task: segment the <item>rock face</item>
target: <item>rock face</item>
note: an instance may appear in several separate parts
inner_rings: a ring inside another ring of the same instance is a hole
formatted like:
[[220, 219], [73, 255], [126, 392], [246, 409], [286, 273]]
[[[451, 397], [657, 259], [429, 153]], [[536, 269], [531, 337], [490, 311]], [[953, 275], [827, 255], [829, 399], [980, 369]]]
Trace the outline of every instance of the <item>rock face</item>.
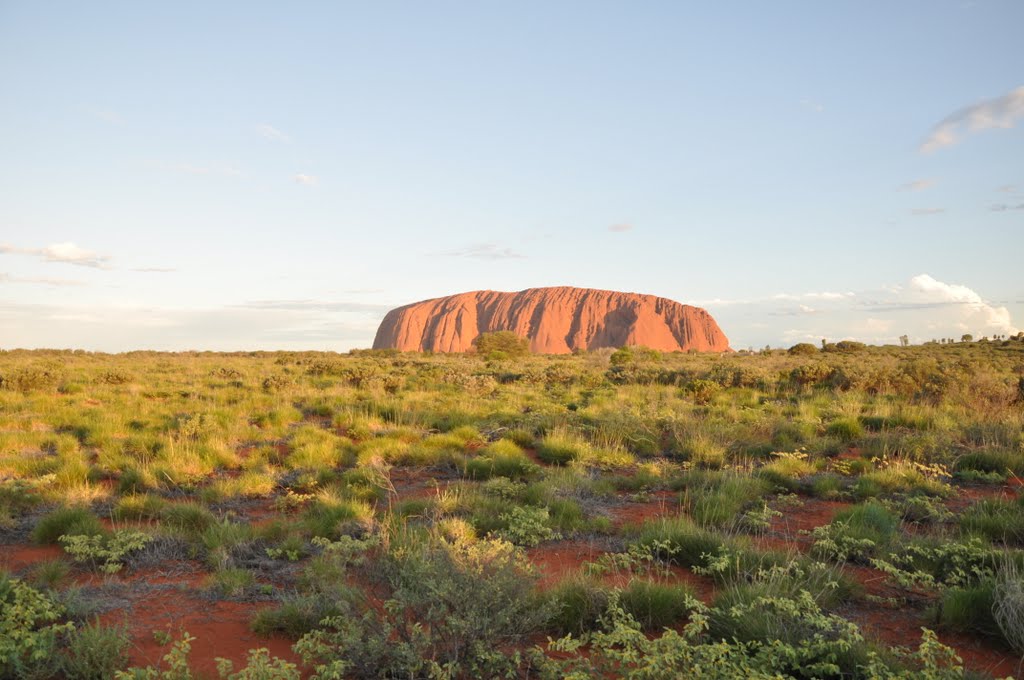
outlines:
[[571, 287], [532, 288], [517, 292], [476, 291], [414, 303], [390, 311], [379, 326], [373, 345], [374, 349], [393, 348], [406, 351], [463, 352], [472, 350], [474, 339], [486, 332], [511, 331], [530, 340], [531, 351], [538, 353], [564, 354], [576, 350], [641, 345], [662, 351], [729, 351], [728, 340], [709, 313], [702, 309], [655, 296]]

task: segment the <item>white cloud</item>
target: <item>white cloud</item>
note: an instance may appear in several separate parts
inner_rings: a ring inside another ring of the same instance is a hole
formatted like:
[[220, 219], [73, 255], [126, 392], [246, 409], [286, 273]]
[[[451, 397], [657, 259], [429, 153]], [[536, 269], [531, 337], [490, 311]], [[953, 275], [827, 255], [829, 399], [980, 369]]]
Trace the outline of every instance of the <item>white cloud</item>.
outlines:
[[921, 152], [930, 152], [957, 143], [964, 134], [990, 129], [1011, 129], [1024, 115], [1024, 85], [1002, 96], [980, 102], [955, 112], [936, 124], [920, 147]]
[[993, 204], [990, 208], [991, 211], [998, 212], [1013, 211], [1024, 210], [1024, 203], [1014, 205], [1012, 204]]
[[314, 186], [318, 185], [319, 181], [316, 176], [300, 173], [295, 175], [294, 176], [293, 180], [297, 183], [308, 186]]
[[509, 248], [493, 243], [481, 243], [475, 244], [459, 249], [442, 253], [441, 254], [445, 256], [460, 257], [491, 260], [510, 259], [519, 259], [527, 257]]
[[949, 303], [958, 318], [957, 322], [962, 329], [975, 328], [980, 335], [993, 334], [1014, 334], [1019, 330], [1013, 325], [1008, 308], [994, 306], [988, 303], [975, 291], [963, 285], [957, 284], [948, 284], [937, 280], [927, 274], [921, 274], [911, 279], [910, 286], [912, 293], [911, 298], [921, 297], [926, 302]]
[[939, 214], [944, 213], [946, 209], [939, 207], [927, 207], [923, 208], [915, 208], [910, 211], [912, 215], [917, 216], [927, 216]]
[[927, 274], [920, 274], [899, 285], [887, 285], [854, 293], [812, 292], [799, 294], [783, 293], [755, 300], [713, 300], [698, 304], [709, 309], [735, 346], [776, 346], [824, 338], [831, 340], [852, 339], [877, 344], [897, 343], [899, 335], [906, 334], [915, 342], [970, 333], [976, 336], [1011, 335], [1018, 331], [1007, 307], [985, 300], [981, 294], [965, 285], [944, 283]]
[[290, 137], [288, 135], [269, 124], [265, 123], [261, 123], [254, 126], [254, 131], [261, 136], [268, 140], [286, 142], [290, 141]]
[[40, 248], [22, 248], [13, 246], [9, 244], [0, 244], [0, 253], [29, 255], [38, 257], [48, 262], [56, 262], [101, 269], [110, 269], [108, 263], [112, 257], [81, 248], [71, 242], [63, 242]]
[[929, 188], [935, 185], [935, 180], [931, 179], [917, 179], [904, 183], [898, 187], [898, 191], [921, 191]]
[[631, 231], [635, 227], [629, 223], [616, 223], [618, 224], [613, 224], [608, 227], [608, 231], [619, 233]]

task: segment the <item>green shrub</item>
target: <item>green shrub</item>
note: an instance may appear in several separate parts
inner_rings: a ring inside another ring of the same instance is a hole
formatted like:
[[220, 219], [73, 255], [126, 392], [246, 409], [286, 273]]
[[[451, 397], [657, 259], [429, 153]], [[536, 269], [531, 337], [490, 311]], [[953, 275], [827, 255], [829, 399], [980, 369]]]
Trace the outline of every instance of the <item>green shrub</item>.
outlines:
[[496, 648], [518, 642], [550, 619], [550, 607], [544, 606], [532, 595], [534, 584], [518, 551], [508, 543], [497, 541], [447, 540], [406, 532], [393, 536], [389, 550], [378, 562], [378, 571], [391, 593], [388, 606], [382, 611], [349, 603], [350, 613], [325, 619], [318, 628], [304, 636], [294, 647], [308, 665], [320, 665], [320, 673], [326, 677], [417, 677], [443, 665], [451, 675], [488, 676], [512, 673], [516, 664]]
[[104, 533], [104, 528], [98, 517], [87, 508], [79, 507], [64, 507], [53, 511], [40, 519], [34, 528], [32, 534], [33, 541], [39, 544], [56, 544], [61, 536], [97, 536]]
[[128, 651], [131, 643], [126, 625], [102, 626], [97, 619], [70, 632], [67, 636], [60, 660], [61, 668], [66, 677], [84, 680], [107, 680], [114, 677], [115, 673], [129, 664]]
[[529, 340], [511, 331], [484, 332], [472, 341], [477, 353], [483, 356], [496, 359], [521, 357], [529, 354]]
[[0, 678], [47, 678], [55, 676], [58, 663], [57, 647], [59, 637], [75, 627], [70, 623], [57, 623], [65, 611], [52, 597], [0, 572]]
[[87, 536], [83, 535], [63, 535], [59, 540], [68, 554], [77, 562], [84, 562], [106, 574], [114, 574], [122, 569], [124, 557], [145, 547], [153, 538], [147, 534], [132, 530], [117, 530], [111, 534]]
[[552, 529], [550, 525], [550, 515], [547, 508], [514, 505], [509, 512], [503, 514], [499, 517], [506, 524], [505, 528], [496, 532], [499, 537], [521, 546], [533, 547], [544, 541], [560, 538]]

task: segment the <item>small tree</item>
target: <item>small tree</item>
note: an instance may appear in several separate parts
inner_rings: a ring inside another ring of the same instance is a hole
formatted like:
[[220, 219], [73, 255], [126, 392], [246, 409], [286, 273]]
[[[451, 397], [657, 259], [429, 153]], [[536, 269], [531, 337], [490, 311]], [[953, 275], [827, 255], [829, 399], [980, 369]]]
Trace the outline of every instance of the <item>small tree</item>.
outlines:
[[529, 352], [529, 340], [510, 331], [498, 331], [496, 332], [484, 333], [477, 337], [473, 342], [478, 353], [489, 358], [502, 358], [526, 356]]
[[908, 336], [904, 334], [899, 337], [900, 343], [902, 347], [906, 347], [909, 346], [909, 338]]
[[963, 334], [961, 338], [961, 342], [968, 343], [973, 341], [973, 336], [970, 334]]
[[793, 355], [810, 355], [817, 354], [818, 350], [816, 346], [810, 343], [799, 343], [789, 348], [788, 354]]

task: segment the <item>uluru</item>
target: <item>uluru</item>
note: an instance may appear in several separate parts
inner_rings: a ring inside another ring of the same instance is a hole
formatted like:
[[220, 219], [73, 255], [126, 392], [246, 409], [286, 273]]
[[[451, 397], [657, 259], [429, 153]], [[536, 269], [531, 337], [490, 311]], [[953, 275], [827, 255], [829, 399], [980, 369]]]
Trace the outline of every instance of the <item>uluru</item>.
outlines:
[[730, 350], [728, 340], [707, 310], [657, 296], [573, 287], [530, 288], [519, 292], [475, 291], [417, 302], [394, 309], [387, 314], [376, 332], [373, 349], [397, 349], [403, 351], [462, 352], [471, 351], [475, 339], [485, 332], [510, 331], [529, 339], [531, 352], [548, 354], [560, 354], [609, 347], [644, 346], [661, 351], [683, 351], [722, 352]]

